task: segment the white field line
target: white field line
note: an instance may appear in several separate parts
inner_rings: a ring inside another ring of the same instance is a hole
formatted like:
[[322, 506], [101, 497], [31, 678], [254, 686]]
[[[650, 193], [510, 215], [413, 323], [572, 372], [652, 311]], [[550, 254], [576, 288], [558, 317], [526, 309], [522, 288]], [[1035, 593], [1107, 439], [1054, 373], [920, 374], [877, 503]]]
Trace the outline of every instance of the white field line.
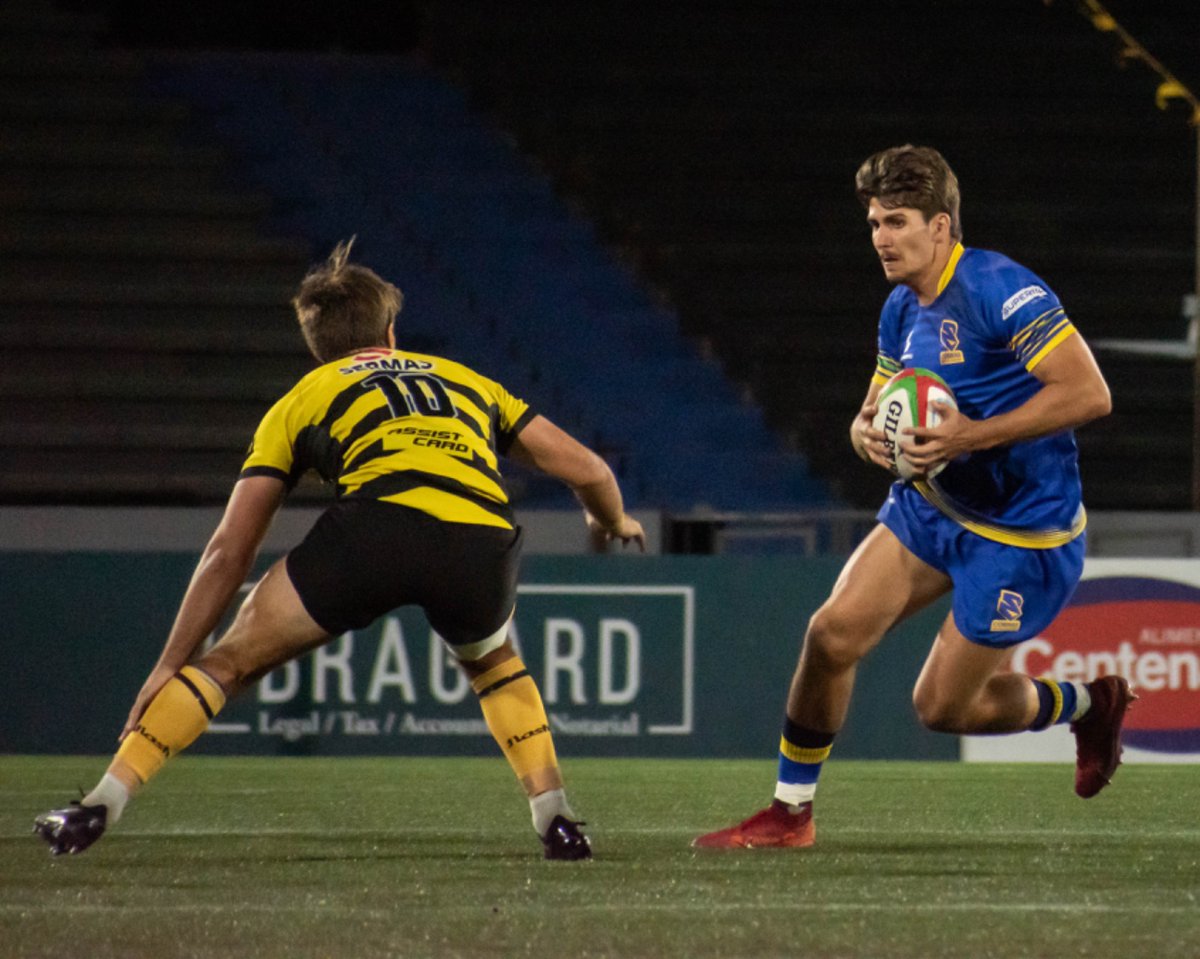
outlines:
[[[150, 829], [122, 825], [114, 834], [135, 838], [192, 837], [214, 836], [263, 837], [295, 836], [316, 839], [365, 836], [394, 839], [408, 835], [461, 836], [478, 836], [478, 828], [435, 825], [376, 825], [370, 829], [346, 827], [305, 827], [191, 826], [181, 825]], [[982, 843], [1013, 839], [1050, 840], [1065, 842], [1073, 840], [1110, 839], [1121, 833], [1111, 828], [1063, 829], [1017, 829], [1006, 827], [989, 832], [978, 830], [953, 830], [946, 828], [911, 829], [906, 827], [904, 831], [905, 842], [914, 837], [929, 839], [934, 849], [939, 841], [953, 841], [966, 837]], [[604, 836], [673, 835], [695, 837], [713, 828], [713, 823], [664, 827], [606, 827], [593, 818], [594, 834]], [[1200, 827], [1183, 829], [1138, 830], [1125, 835], [1140, 841], [1200, 841]], [[841, 826], [826, 833], [835, 837], [878, 836], [881, 831], [878, 827]]]
[[[1128, 915], [1133, 916], [1195, 914], [1196, 904], [1164, 905], [1127, 905], [1095, 903], [982, 901], [949, 903], [819, 901], [805, 900], [803, 913], [920, 913], [936, 915], [949, 912], [1075, 915], [1081, 914]], [[48, 900], [38, 905], [0, 903], [0, 912], [33, 915], [41, 913], [111, 914], [115, 912], [160, 914], [231, 913], [271, 914], [291, 913], [328, 915], [333, 914], [393, 920], [403, 917], [403, 910], [360, 909], [352, 906], [307, 903], [299, 904], [258, 905], [251, 903], [204, 903], [176, 904], [139, 902], [103, 904], [69, 903]], [[762, 912], [780, 910], [795, 911], [797, 907], [794, 897], [783, 897], [775, 902], [765, 902], [760, 899], [734, 902], [686, 901], [643, 903], [555, 903], [555, 913], [630, 912]], [[474, 914], [486, 909], [486, 905], [448, 902], [422, 903], [422, 910]], [[504, 912], [541, 911], [543, 905], [505, 903]]]

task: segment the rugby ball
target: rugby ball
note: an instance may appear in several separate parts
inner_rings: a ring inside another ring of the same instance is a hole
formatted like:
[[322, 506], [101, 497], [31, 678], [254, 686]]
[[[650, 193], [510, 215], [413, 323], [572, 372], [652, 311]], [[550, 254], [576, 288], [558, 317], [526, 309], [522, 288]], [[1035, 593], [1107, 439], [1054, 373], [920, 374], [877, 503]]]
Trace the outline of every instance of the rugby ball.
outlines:
[[[914, 426], [933, 427], [941, 423], [941, 416], [931, 404], [937, 399], [957, 408], [953, 392], [941, 377], [929, 370], [921, 368], [910, 368], [897, 373], [886, 382], [877, 395], [876, 402], [878, 410], [873, 421], [874, 428], [882, 432], [894, 473], [904, 479], [911, 479], [916, 473], [900, 448], [900, 442], [907, 440], [911, 446], [914, 438], [905, 436], [903, 430]], [[924, 478], [934, 478], [947, 464], [942, 462], [935, 465], [924, 474]]]

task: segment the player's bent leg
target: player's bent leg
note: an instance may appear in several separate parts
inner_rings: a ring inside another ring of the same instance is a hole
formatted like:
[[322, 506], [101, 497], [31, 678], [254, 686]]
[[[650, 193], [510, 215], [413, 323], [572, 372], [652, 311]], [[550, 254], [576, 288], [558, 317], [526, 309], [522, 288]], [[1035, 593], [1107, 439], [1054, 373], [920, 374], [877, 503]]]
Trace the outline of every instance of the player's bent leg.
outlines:
[[156, 775], [169, 759], [181, 752], [200, 736], [233, 693], [279, 664], [330, 638], [308, 615], [280, 563], [272, 567], [247, 598], [224, 638], [194, 665], [185, 666], [163, 686], [147, 706], [134, 730], [126, 735], [103, 778], [90, 793], [69, 807], [51, 811], [35, 819], [35, 832], [48, 842], [53, 854], [83, 852], [119, 819], [127, 802], [138, 789]]
[[51, 854], [80, 853], [100, 838], [121, 816], [125, 806], [136, 790], [156, 774], [168, 759], [188, 746], [204, 731], [212, 718], [224, 705], [225, 697], [219, 685], [201, 670], [187, 665], [166, 683], [150, 702], [135, 728], [126, 735], [103, 778], [91, 792], [68, 807], [50, 811], [36, 818], [34, 831], [49, 844]]
[[278, 560], [267, 572], [246, 598], [228, 630], [217, 643], [200, 658], [197, 665], [217, 681], [230, 698], [275, 668], [330, 640], [331, 635], [308, 613], [287, 572], [286, 560]]
[[1038, 712], [1038, 696], [1030, 678], [1019, 674], [998, 672], [1009, 658], [1008, 647], [993, 647], [972, 642], [958, 629], [951, 612], [942, 625], [913, 690], [913, 703], [920, 721], [930, 730], [958, 734], [1006, 733], [1029, 729]]
[[790, 686], [779, 749], [777, 782], [773, 804], [733, 826], [697, 837], [692, 844], [700, 848], [808, 847], [816, 840], [812, 806], [819, 774], [846, 716], [858, 663], [895, 623], [929, 604], [950, 589], [950, 579], [912, 554], [887, 527], [880, 525], [865, 539], [844, 567], [828, 599], [810, 620], [798, 665]]
[[534, 828], [542, 839], [545, 858], [555, 860], [591, 859], [590, 841], [580, 828], [584, 824], [577, 819], [567, 803], [548, 718], [537, 685], [510, 643], [505, 639], [501, 645], [475, 658], [460, 661], [478, 698], [487, 725], [529, 798]]
[[917, 558], [886, 526], [878, 525], [860, 544], [841, 571], [828, 598], [809, 621], [795, 674], [788, 692], [786, 715], [802, 727], [837, 732], [845, 722], [858, 662], [880, 642], [889, 629], [946, 593], [952, 585], [948, 576]]

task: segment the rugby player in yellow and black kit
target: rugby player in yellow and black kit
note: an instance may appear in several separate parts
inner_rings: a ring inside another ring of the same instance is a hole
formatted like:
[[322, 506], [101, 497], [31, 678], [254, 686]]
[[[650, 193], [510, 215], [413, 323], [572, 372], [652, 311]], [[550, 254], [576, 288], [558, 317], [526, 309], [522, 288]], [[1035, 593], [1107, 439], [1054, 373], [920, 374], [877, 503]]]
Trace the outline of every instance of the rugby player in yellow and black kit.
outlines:
[[[507, 454], [561, 479], [575, 491], [594, 535], [645, 545], [641, 526], [624, 512], [619, 486], [604, 461], [497, 384], [457, 362], [395, 349], [394, 321], [402, 305], [402, 293], [367, 268], [348, 262], [349, 242], [304, 278], [293, 304], [310, 351], [321, 363], [272, 407], [260, 424], [223, 517], [201, 557], [161, 656], [136, 699], [121, 735], [121, 746], [99, 784], [79, 802], [37, 817], [35, 828], [56, 854], [82, 852], [119, 819], [131, 795], [203, 732], [226, 700], [271, 670], [348, 630], [361, 628], [398, 606], [418, 604], [470, 679], [488, 726], [529, 797], [533, 821], [548, 859], [590, 859], [591, 847], [566, 799], [548, 721], [537, 687], [507, 637], [515, 602], [521, 540], [499, 470], [499, 457]], [[300, 545], [272, 566], [250, 593], [221, 640], [193, 661], [249, 573], [270, 522], [294, 483], [310, 468], [337, 486], [337, 498]]]

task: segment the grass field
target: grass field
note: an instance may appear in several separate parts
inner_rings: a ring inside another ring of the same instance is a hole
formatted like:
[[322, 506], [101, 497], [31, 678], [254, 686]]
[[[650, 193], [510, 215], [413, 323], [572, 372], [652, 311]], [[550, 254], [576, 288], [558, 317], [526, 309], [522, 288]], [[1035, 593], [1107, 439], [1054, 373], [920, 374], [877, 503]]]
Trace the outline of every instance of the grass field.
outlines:
[[195, 756], [178, 759], [130, 808], [119, 826], [83, 856], [52, 858], [30, 831], [34, 814], [69, 798], [76, 783], [90, 785], [104, 767], [103, 759], [0, 756], [0, 957], [154, 958], [201, 957], [610, 957], [1200, 957], [1200, 767], [1123, 767], [1115, 785], [1087, 803], [1072, 796], [1068, 767], [840, 762], [827, 768], [818, 801], [818, 842], [812, 850], [696, 851], [687, 845], [692, 836], [751, 813], [770, 797], [772, 763], [733, 761], [569, 760], [565, 765], [577, 810], [589, 823], [597, 859], [585, 864], [543, 862], [523, 798], [500, 759], [230, 759]]

